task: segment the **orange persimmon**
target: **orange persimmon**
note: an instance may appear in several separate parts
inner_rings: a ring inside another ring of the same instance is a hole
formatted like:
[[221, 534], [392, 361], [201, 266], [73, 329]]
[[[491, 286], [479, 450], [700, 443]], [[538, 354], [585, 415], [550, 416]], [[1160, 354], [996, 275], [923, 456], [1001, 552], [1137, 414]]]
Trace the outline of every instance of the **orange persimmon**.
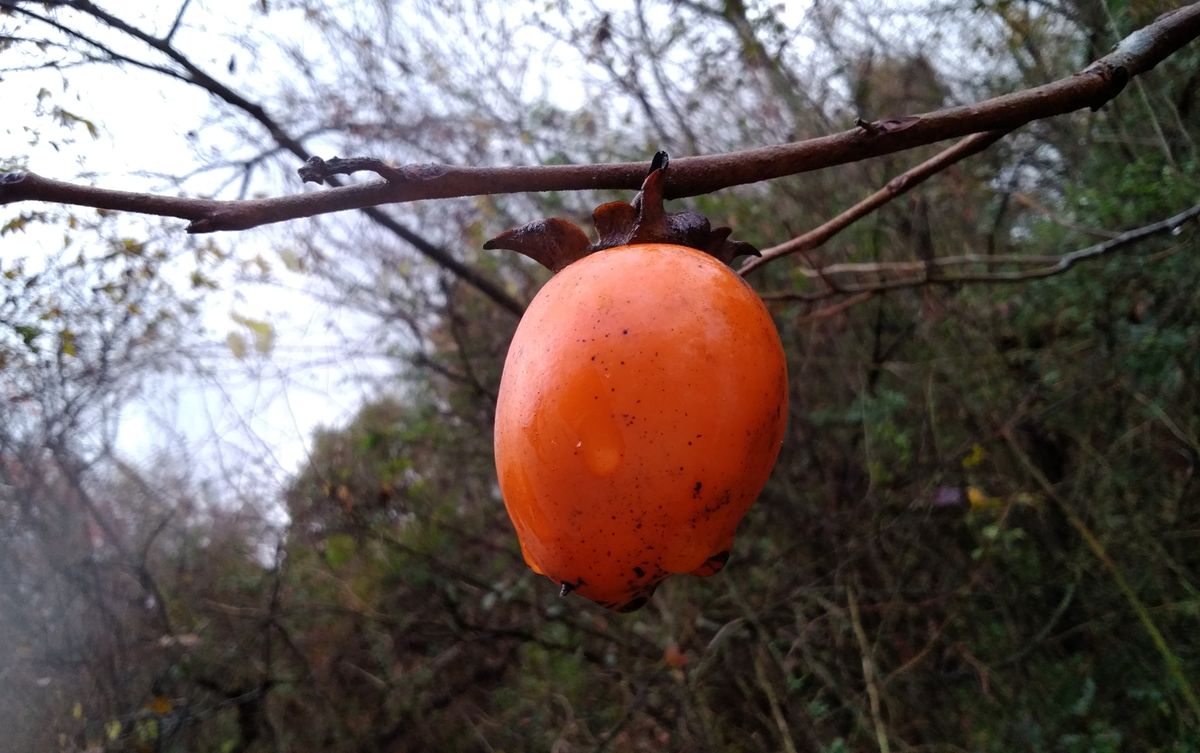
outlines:
[[505, 363], [495, 418], [495, 456], [500, 487], [528, 566], [571, 590], [612, 609], [637, 609], [662, 579], [673, 573], [713, 574], [725, 564], [739, 522], [763, 488], [780, 450], [787, 413], [787, 377], [784, 353], [774, 324], [762, 301], [740, 277], [710, 254], [678, 244], [636, 243], [591, 252], [565, 264], [535, 297], [518, 326]]

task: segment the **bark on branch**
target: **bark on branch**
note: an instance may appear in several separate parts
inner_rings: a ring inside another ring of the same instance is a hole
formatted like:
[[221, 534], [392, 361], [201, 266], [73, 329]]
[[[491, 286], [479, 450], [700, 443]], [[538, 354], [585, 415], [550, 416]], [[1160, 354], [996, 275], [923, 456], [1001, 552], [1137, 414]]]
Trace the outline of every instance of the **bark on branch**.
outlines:
[[[1200, 35], [1200, 2], [1169, 12], [1123, 40], [1115, 50], [1078, 73], [1042, 86], [967, 105], [914, 116], [873, 121], [844, 132], [793, 143], [707, 156], [674, 159], [666, 188], [667, 198], [697, 195], [737, 185], [767, 180], [852, 162], [975, 133], [1009, 131], [1026, 123], [1089, 107], [1095, 110], [1120, 93], [1131, 77], [1144, 73]], [[289, 196], [240, 201], [225, 201], [149, 195], [83, 186], [45, 178], [29, 172], [11, 173], [0, 179], [0, 205], [33, 200], [177, 217], [190, 220], [189, 233], [236, 230], [332, 212], [417, 200], [506, 193], [598, 189], [637, 189], [645, 175], [644, 162], [577, 165], [462, 167], [443, 165], [398, 166], [388, 180]]]

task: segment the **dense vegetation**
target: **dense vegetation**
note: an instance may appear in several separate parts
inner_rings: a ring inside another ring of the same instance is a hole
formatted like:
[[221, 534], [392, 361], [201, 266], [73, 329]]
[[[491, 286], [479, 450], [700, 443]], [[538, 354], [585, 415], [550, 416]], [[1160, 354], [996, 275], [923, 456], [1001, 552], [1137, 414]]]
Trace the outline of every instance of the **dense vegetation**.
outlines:
[[[13, 750], [401, 751], [405, 750], [1200, 751], [1200, 239], [1188, 227], [1035, 281], [944, 285], [937, 283], [853, 298], [798, 270], [810, 264], [923, 260], [966, 254], [1056, 256], [1183, 211], [1200, 197], [1200, 48], [1193, 43], [1101, 110], [1034, 123], [859, 222], [819, 250], [769, 265], [749, 278], [770, 300], [789, 357], [792, 397], [788, 438], [770, 484], [743, 524], [729, 567], [716, 577], [670, 579], [644, 610], [621, 616], [569, 597], [525, 568], [498, 495], [491, 458], [491, 420], [500, 368], [515, 321], [469, 284], [411, 253], [397, 237], [364, 220], [323, 220], [267, 237], [312, 295], [360, 318], [389, 371], [352, 420], [312, 436], [306, 461], [275, 499], [260, 468], [213, 475], [177, 444], [145, 464], [124, 456], [113, 440], [121, 409], [163, 373], [209, 372], [215, 357], [189, 334], [225, 269], [274, 280], [266, 261], [239, 257], [232, 237], [182, 241], [176, 231], [51, 208], [5, 214], [0, 271], [0, 726]], [[272, 3], [265, 13], [304, 19], [304, 39], [245, 38], [259, 50], [306, 46], [293, 71], [254, 84], [287, 134], [311, 134], [313, 150], [472, 164], [643, 159], [661, 144], [677, 154], [713, 152], [827, 133], [864, 117], [920, 112], [1042, 82], [1076, 71], [1168, 6], [1151, 0], [876, 4], [817, 3], [801, 18], [761, 2], [646, 2], [613, 12], [565, 2], [504, 12], [459, 3]], [[690, 203], [763, 248], [819, 224], [934, 151], [934, 147], [702, 197]], [[526, 302], [546, 277], [523, 259], [479, 251], [483, 239], [512, 224], [553, 213], [582, 217], [604, 196], [568, 194], [430, 202], [389, 211]], [[109, 57], [37, 19], [87, 32], [90, 16], [32, 2], [0, 19], [15, 46], [33, 42], [68, 75], [81, 56]], [[254, 157], [227, 169], [259, 182], [295, 168], [235, 105], [214, 105], [214, 117]], [[556, 51], [530, 55], [578, 68], [579, 108], [535, 82], [550, 73], [512, 57], [507, 39]], [[227, 343], [241, 365], [271, 358], [271, 325], [245, 317]], [[69, 249], [39, 264], [22, 262], [18, 239], [40, 227], [68, 234]], [[204, 30], [183, 26], [177, 45], [199, 52]], [[59, 107], [58, 126], [91, 122]], [[153, 51], [119, 39], [112, 50]]]

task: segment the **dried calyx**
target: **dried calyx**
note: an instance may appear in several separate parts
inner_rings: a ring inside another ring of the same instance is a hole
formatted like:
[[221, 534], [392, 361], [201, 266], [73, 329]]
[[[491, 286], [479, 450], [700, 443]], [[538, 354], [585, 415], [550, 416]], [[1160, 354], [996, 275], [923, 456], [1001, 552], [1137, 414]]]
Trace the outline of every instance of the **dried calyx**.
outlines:
[[554, 272], [594, 252], [611, 247], [647, 243], [665, 243], [687, 246], [704, 251], [726, 263], [731, 263], [736, 256], [759, 255], [754, 247], [744, 242], [730, 240], [731, 229], [726, 227], [711, 228], [709, 220], [700, 213], [692, 211], [666, 213], [663, 208], [663, 188], [669, 160], [665, 151], [654, 154], [649, 172], [633, 202], [616, 201], [600, 205], [593, 211], [593, 223], [599, 238], [594, 244], [577, 224], [562, 218], [542, 219], [504, 232], [485, 243], [484, 249], [509, 249], [528, 256]]

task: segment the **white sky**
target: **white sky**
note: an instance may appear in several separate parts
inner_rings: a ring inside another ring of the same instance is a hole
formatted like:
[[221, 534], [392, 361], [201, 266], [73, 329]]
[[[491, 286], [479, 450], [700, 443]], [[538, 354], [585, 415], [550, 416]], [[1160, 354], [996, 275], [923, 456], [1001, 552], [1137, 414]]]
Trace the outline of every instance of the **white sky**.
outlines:
[[[219, 245], [244, 260], [262, 254], [283, 286], [235, 283], [232, 267], [224, 270], [221, 290], [207, 298], [201, 336], [215, 344], [197, 366], [200, 374], [155, 379], [145, 396], [122, 414], [118, 437], [119, 448], [136, 458], [149, 459], [159, 447], [186, 448], [195, 467], [226, 477], [254, 468], [252, 475], [282, 481], [304, 461], [306, 443], [314, 427], [342, 422], [367, 397], [350, 376], [383, 372], [384, 364], [370, 359], [329, 361], [323, 353], [344, 348], [343, 333], [360, 327], [353, 315], [329, 309], [298, 291], [308, 281], [285, 270], [276, 252], [280, 230], [268, 229], [214, 236]], [[146, 175], [187, 174], [201, 165], [187, 133], [213, 117], [211, 97], [199, 89], [132, 67], [97, 66], [7, 74], [0, 82], [4, 116], [0, 123], [0, 158], [24, 156], [29, 169], [48, 177], [89, 182], [109, 188], [170, 193], [178, 192], [167, 180]], [[273, 63], [267, 58], [250, 56], [230, 38], [263, 21], [250, 2], [193, 3], [175, 42], [207, 69], [223, 76], [231, 54], [239, 61], [238, 88]], [[244, 361], [234, 360], [224, 342], [228, 332], [250, 333], [230, 318], [232, 313], [270, 322], [278, 335], [270, 358], [251, 353]], [[0, 238], [0, 266], [22, 256], [34, 261], [61, 248], [61, 230], [45, 227]], [[94, 140], [82, 126], [65, 135], [46, 113], [56, 106], [93, 121], [100, 129]], [[219, 128], [206, 128], [197, 141], [216, 153], [244, 151], [247, 145]], [[169, 26], [179, 2], [142, 3], [143, 13]], [[185, 186], [192, 193], [208, 193], [230, 174], [226, 171], [197, 176]], [[37, 206], [26, 204], [0, 208], [0, 223]], [[288, 15], [272, 13], [269, 32], [287, 33]], [[13, 53], [0, 56], [0, 66], [22, 65]], [[276, 192], [303, 190], [298, 179], [294, 185], [274, 188]], [[176, 224], [181, 245], [185, 241], [183, 221]], [[148, 58], [134, 45], [121, 48]], [[38, 102], [40, 89], [50, 92]]]
[[[360, 332], [362, 323], [349, 313], [330, 309], [298, 291], [309, 281], [285, 271], [275, 251], [287, 233], [278, 227], [215, 235], [218, 244], [245, 260], [261, 254], [284, 286], [236, 284], [231, 269], [222, 277], [222, 290], [206, 299], [203, 336], [213, 344], [197, 369], [207, 375], [157, 379], [145, 398], [122, 415], [118, 445], [131, 456], [147, 458], [164, 444], [189, 450], [196, 465], [226, 476], [250, 465], [280, 481], [303, 462], [308, 438], [315, 426], [340, 424], [368, 397], [353, 376], [386, 373], [390, 365], [369, 357], [329, 362], [322, 354], [344, 351], [346, 333]], [[84, 180], [109, 188], [172, 193], [179, 190], [162, 176], [186, 174], [205, 164], [205, 155], [247, 156], [254, 145], [216, 125], [197, 130], [200, 124], [216, 120], [213, 100], [202, 90], [147, 71], [101, 65], [68, 69], [64, 74], [51, 70], [10, 74], [0, 80], [0, 98], [6, 115], [0, 122], [0, 156], [25, 155], [30, 169], [49, 177]], [[299, 40], [313, 31], [295, 11], [274, 10], [264, 17], [254, 1], [193, 0], [174, 42], [199, 65], [253, 98], [274, 91], [277, 77], [292, 67], [267, 36]], [[252, 354], [244, 361], [234, 360], [223, 343], [228, 333], [250, 334], [231, 319], [232, 313], [272, 323], [278, 338], [269, 359]], [[567, 64], [550, 55], [524, 81], [533, 96], [544, 86], [565, 110], [582, 105], [583, 87], [563, 84]], [[58, 249], [60, 230], [49, 229], [0, 238], [0, 264], [22, 255], [36, 257]], [[140, 26], [160, 35], [169, 26], [182, 0], [139, 3], [140, 18], [128, 17]], [[66, 135], [47, 114], [56, 106], [96, 122], [101, 131], [93, 140], [81, 126]], [[193, 176], [183, 187], [190, 193], [210, 194], [222, 186], [230, 171], [217, 171]], [[139, 59], [153, 59], [141, 45], [97, 28], [94, 36]], [[321, 189], [297, 182], [286, 185], [254, 185], [252, 189], [275, 193]], [[808, 3], [788, 3], [783, 16], [797, 25]], [[0, 223], [34, 205], [0, 208]], [[15, 60], [12, 53], [0, 56], [0, 67], [36, 62]], [[222, 197], [232, 199], [237, 183], [226, 187]], [[251, 55], [243, 44], [247, 37], [257, 47]], [[231, 58], [238, 64], [235, 74], [225, 70]], [[176, 230], [184, 243], [182, 221]]]

